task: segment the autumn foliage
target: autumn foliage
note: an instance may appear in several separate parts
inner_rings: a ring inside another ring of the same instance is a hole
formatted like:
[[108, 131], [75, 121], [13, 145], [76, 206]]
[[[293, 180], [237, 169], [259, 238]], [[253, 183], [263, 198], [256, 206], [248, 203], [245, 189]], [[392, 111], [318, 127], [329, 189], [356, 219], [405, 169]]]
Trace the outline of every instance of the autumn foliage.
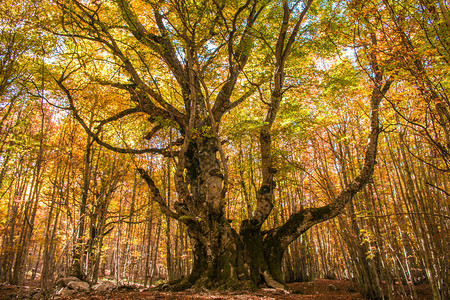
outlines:
[[284, 289], [287, 282], [306, 282], [318, 278], [350, 280], [365, 298], [390, 299], [396, 294], [414, 298], [417, 284], [428, 283], [434, 299], [446, 299], [450, 294], [449, 230], [450, 226], [450, 105], [449, 97], [450, 15], [447, 1], [410, 0], [354, 1], [161, 1], [143, 0], [85, 1], [77, 0], [5, 2], [0, 3], [0, 283], [19, 284], [31, 279], [39, 281], [44, 295], [52, 293], [58, 279], [72, 275], [92, 285], [104, 279], [146, 287], [166, 283], [166, 288], [254, 289], [261, 285]]

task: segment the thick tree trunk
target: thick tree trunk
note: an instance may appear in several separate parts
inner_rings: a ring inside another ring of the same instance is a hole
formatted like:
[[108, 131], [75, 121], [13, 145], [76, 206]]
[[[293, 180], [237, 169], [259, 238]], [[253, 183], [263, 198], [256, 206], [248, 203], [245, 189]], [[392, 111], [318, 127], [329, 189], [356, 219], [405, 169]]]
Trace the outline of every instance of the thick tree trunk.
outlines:
[[[202, 137], [191, 142], [187, 147], [184, 166], [187, 171], [186, 176], [182, 181], [189, 183], [185, 189], [185, 197], [183, 202], [176, 202], [174, 205], [175, 213], [167, 205], [164, 209], [186, 225], [193, 249], [194, 263], [190, 276], [181, 280], [169, 284], [170, 289], [183, 289], [194, 286], [218, 289], [230, 289], [255, 288], [258, 283], [265, 282], [271, 287], [286, 288], [282, 282], [281, 263], [284, 250], [277, 244], [271, 241], [267, 243], [258, 225], [248, 220], [244, 221], [238, 234], [232, 227], [224, 212], [223, 176], [220, 171], [221, 167], [217, 155], [218, 148], [214, 139], [207, 137]], [[141, 169], [141, 173], [154, 193], [154, 199], [161, 204], [166, 203], [147, 174]], [[178, 184], [179, 194], [183, 195], [183, 187]]]
[[210, 220], [209, 225], [213, 225], [204, 236], [199, 236], [197, 230], [188, 229], [193, 248], [194, 262], [192, 273], [186, 278], [168, 284], [168, 289], [180, 290], [192, 287], [203, 287], [211, 289], [227, 290], [240, 289], [254, 289], [261, 284], [265, 284], [270, 287], [281, 289], [288, 289], [283, 280], [282, 269], [282, 260], [285, 249], [272, 240], [265, 240], [265, 234], [260, 231], [256, 231], [244, 221], [239, 234], [231, 227], [227, 219]]
[[212, 289], [226, 290], [241, 289], [255, 289], [259, 283], [265, 283], [269, 286], [277, 288], [286, 288], [282, 281], [281, 265], [282, 251], [275, 246], [273, 249], [277, 249], [276, 253], [281, 255], [267, 255], [267, 249], [264, 245], [264, 240], [261, 233], [256, 233], [246, 229], [242, 234], [237, 234], [229, 225], [227, 220], [222, 220], [223, 223], [215, 222], [217, 226], [205, 236], [210, 238], [210, 242], [204, 243], [205, 237], [198, 238], [196, 233], [190, 234], [194, 257], [194, 262], [191, 274], [186, 278], [169, 284], [168, 288], [177, 290], [185, 289], [191, 287], [204, 287]]

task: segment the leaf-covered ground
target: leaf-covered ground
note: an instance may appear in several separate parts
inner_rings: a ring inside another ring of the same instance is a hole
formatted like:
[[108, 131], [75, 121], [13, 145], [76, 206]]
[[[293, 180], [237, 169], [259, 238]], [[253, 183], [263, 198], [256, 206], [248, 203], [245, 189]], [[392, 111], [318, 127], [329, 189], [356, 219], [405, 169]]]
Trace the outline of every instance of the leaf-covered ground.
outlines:
[[[197, 300], [210, 299], [222, 300], [229, 299], [287, 299], [319, 299], [323, 300], [360, 299], [364, 298], [356, 291], [349, 281], [343, 280], [337, 280], [317, 279], [313, 282], [297, 283], [288, 284], [296, 292], [288, 293], [284, 291], [266, 288], [260, 289], [254, 292], [241, 291], [237, 292], [222, 292], [190, 290], [182, 292], [163, 292], [151, 290], [144, 290], [136, 288], [120, 288], [111, 292], [86, 292], [80, 293], [76, 292], [66, 295], [54, 295], [49, 298], [61, 300], [85, 299], [104, 300], [109, 299], [118, 300], [159, 299], [163, 300], [168, 299], [172, 300], [181, 299], [199, 299]], [[28, 282], [27, 285], [22, 286], [0, 285], [0, 300], [7, 299], [43, 299], [37, 287], [37, 282]], [[422, 284], [415, 287], [417, 295], [417, 299], [431, 299], [431, 292], [428, 285]], [[402, 299], [400, 292], [400, 286], [397, 286], [398, 299]], [[404, 290], [408, 291], [408, 287], [404, 286]]]

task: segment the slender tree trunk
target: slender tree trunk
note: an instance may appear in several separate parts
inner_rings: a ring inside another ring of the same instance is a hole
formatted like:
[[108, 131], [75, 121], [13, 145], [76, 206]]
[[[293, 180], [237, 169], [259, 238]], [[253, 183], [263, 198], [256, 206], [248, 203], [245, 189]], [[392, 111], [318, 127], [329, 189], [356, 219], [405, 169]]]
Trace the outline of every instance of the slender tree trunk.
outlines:
[[74, 239], [74, 241], [71, 258], [71, 263], [68, 275], [76, 277], [80, 279], [84, 280], [86, 275], [83, 271], [83, 263], [82, 259], [84, 244], [83, 239], [85, 227], [86, 211], [87, 202], [90, 184], [91, 160], [92, 141], [91, 137], [87, 134], [86, 142], [83, 165], [83, 174], [81, 194], [80, 202], [78, 212], [78, 221], [76, 225], [76, 229]]
[[40, 191], [42, 184], [41, 176], [44, 165], [44, 139], [45, 135], [44, 130], [45, 116], [42, 105], [41, 108], [41, 116], [39, 148], [35, 162], [36, 166], [33, 175], [30, 194], [24, 211], [24, 218], [15, 259], [11, 283], [14, 284], [20, 284], [24, 278], [25, 270], [25, 266], [32, 237], [37, 209], [39, 205]]
[[150, 211], [149, 215], [148, 216], [148, 223], [146, 231], [148, 232], [147, 235], [147, 244], [145, 254], [146, 252], [146, 258], [144, 268], [144, 288], [147, 287], [147, 284], [149, 276], [149, 267], [150, 259], [152, 258], [151, 245], [152, 235], [153, 215], [153, 210], [150, 206], [149, 212]]
[[152, 248], [151, 256], [152, 262], [152, 269], [150, 275], [150, 281], [149, 285], [151, 286], [153, 282], [156, 270], [157, 270], [157, 264], [159, 248], [160, 237], [162, 220], [162, 216], [160, 214], [159, 219], [157, 225], [156, 239]]

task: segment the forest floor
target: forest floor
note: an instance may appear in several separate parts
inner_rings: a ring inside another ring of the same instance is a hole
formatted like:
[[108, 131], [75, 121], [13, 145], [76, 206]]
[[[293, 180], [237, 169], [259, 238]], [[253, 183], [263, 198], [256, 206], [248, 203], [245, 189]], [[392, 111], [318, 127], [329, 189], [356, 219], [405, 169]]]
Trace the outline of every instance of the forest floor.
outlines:
[[[317, 279], [313, 282], [289, 283], [290, 288], [296, 292], [288, 293], [284, 291], [267, 288], [263, 288], [252, 292], [245, 291], [233, 292], [218, 292], [206, 290], [202, 291], [189, 290], [182, 292], [165, 292], [150, 290], [145, 290], [129, 287], [122, 287], [113, 291], [107, 292], [75, 292], [69, 295], [54, 295], [46, 299], [65, 300], [71, 300], [78, 299], [85, 300], [89, 299], [96, 300], [104, 300], [108, 299], [117, 300], [157, 299], [161, 300], [194, 299], [198, 300], [209, 299], [221, 300], [230, 299], [250, 299], [254, 300], [259, 299], [280, 299], [284, 300], [299, 299], [336, 300], [351, 299], [353, 300], [364, 299], [359, 292], [355, 291], [349, 280], [339, 280]], [[38, 281], [34, 281], [22, 286], [0, 285], [0, 300], [13, 299], [43, 299], [39, 294]], [[427, 284], [414, 286], [417, 296], [413, 299], [432, 299], [431, 290]], [[400, 292], [400, 286], [397, 286], [396, 294], [399, 296], [395, 299], [402, 299]], [[405, 291], [409, 290], [407, 286], [404, 286]]]

